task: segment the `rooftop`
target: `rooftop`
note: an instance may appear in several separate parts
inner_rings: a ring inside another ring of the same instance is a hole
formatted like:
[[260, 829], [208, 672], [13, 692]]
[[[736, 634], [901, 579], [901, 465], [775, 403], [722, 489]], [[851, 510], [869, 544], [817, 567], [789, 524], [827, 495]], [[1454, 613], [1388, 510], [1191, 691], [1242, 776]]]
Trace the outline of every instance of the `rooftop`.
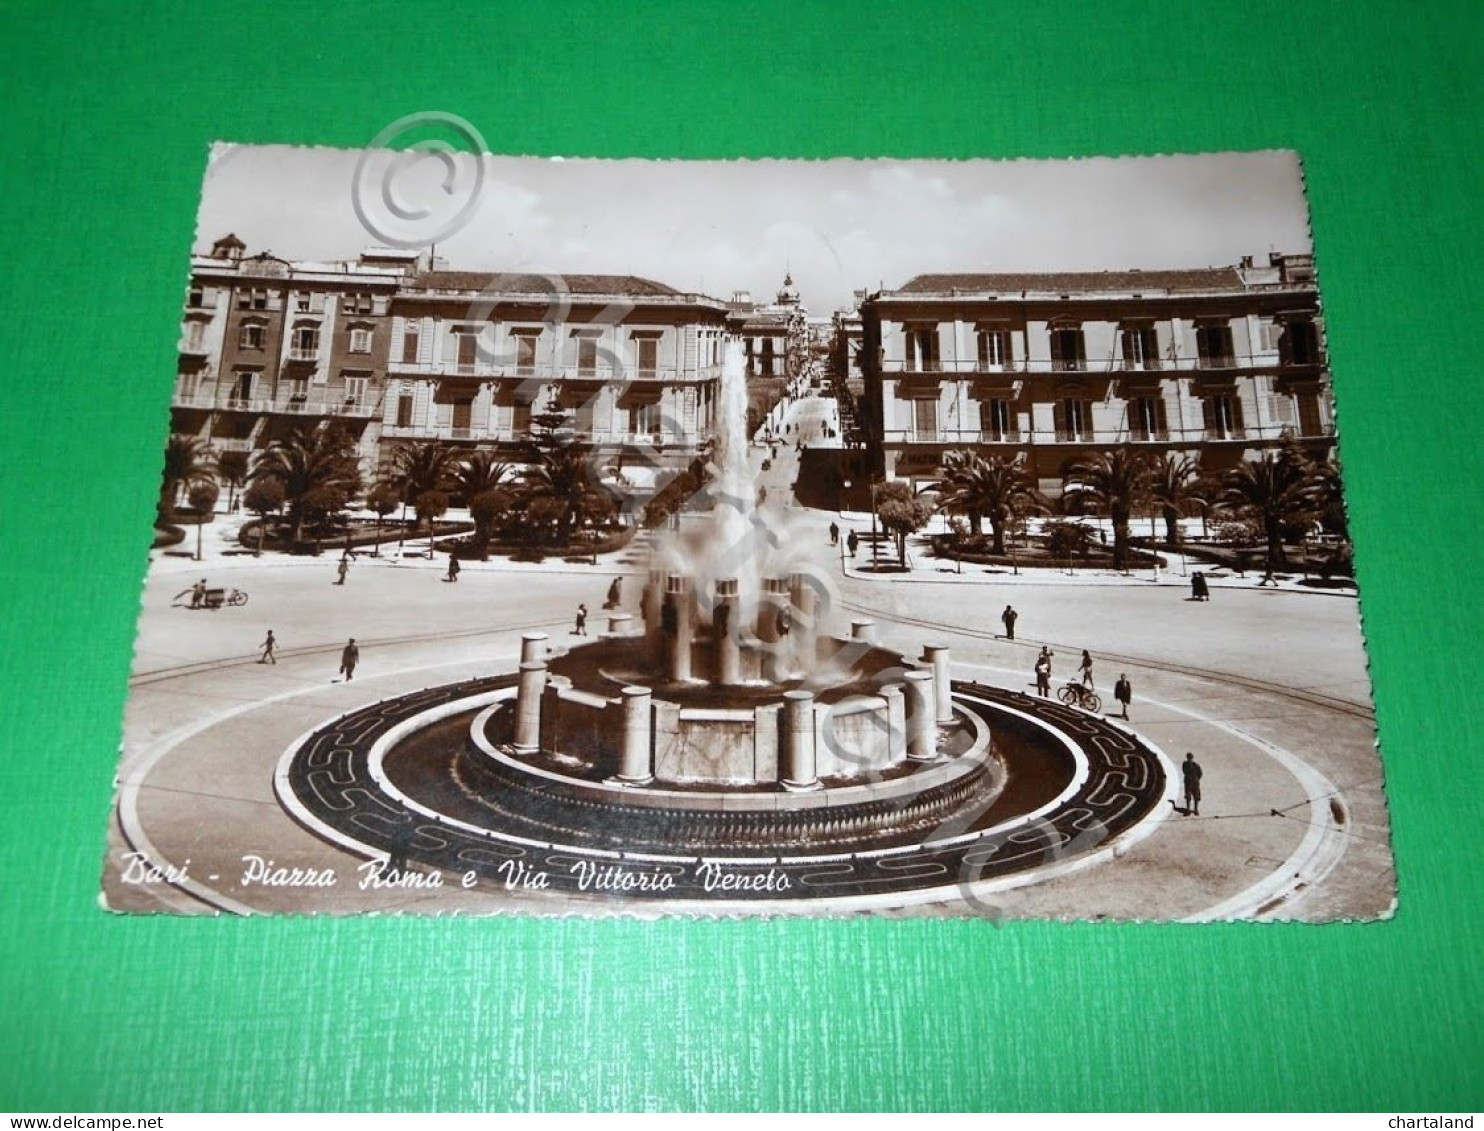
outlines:
[[439, 270], [410, 275], [407, 280], [408, 287], [434, 290], [473, 291], [487, 290], [517, 294], [553, 293], [556, 289], [553, 280], [560, 280], [562, 293], [594, 295], [661, 296], [678, 296], [682, 293], [663, 283], [633, 275], [500, 273]]
[[1023, 273], [962, 273], [917, 275], [891, 294], [928, 295], [960, 292], [1005, 294], [1027, 292], [1068, 294], [1127, 293], [1235, 290], [1244, 290], [1248, 286], [1238, 268], [1228, 266], [1172, 270]]

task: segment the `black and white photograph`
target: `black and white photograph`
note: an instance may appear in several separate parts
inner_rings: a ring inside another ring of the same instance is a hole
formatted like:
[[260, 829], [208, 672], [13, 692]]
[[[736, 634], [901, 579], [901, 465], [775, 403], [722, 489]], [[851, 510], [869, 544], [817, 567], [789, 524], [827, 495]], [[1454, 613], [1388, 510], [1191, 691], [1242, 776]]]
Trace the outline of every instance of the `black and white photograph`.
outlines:
[[436, 114], [394, 123], [365, 150], [217, 144], [207, 161], [194, 247], [181, 249], [180, 347], [140, 616], [102, 884], [104, 906], [119, 913], [191, 915], [893, 916], [1162, 921], [1383, 919], [1397, 907], [1391, 837], [1339, 459], [1336, 405], [1300, 155], [1286, 151], [1048, 161], [650, 161], [496, 157], [465, 121]]

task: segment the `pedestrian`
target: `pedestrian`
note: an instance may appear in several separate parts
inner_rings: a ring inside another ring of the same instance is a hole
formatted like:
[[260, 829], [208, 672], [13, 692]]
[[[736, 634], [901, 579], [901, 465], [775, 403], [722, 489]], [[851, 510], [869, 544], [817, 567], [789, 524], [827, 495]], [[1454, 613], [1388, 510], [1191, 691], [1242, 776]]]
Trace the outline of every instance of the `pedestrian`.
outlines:
[[346, 682], [350, 682], [353, 678], [353, 674], [359, 660], [359, 651], [354, 638], [350, 638], [342, 653], [340, 668], [340, 673], [345, 676]]
[[1092, 690], [1094, 686], [1093, 677], [1093, 662], [1088, 650], [1083, 649], [1080, 665], [1081, 680], [1084, 688]]
[[346, 582], [349, 566], [349, 558], [343, 555], [337, 566], [337, 581], [332, 584], [343, 586]]
[[1035, 664], [1035, 672], [1037, 692], [1040, 697], [1049, 697], [1051, 677], [1051, 653], [1044, 646]]
[[1131, 683], [1125, 673], [1121, 673], [1114, 687], [1114, 697], [1122, 706], [1122, 716], [1126, 721], [1129, 717], [1128, 710], [1132, 695]]
[[837, 546], [839, 542], [840, 529], [837, 523], [831, 522], [829, 527], [830, 541], [831, 546]]
[[1192, 588], [1192, 599], [1196, 601], [1209, 601], [1209, 591], [1207, 581], [1203, 572], [1197, 571], [1192, 574], [1191, 582]]
[[575, 626], [572, 634], [586, 636], [586, 623], [588, 612], [584, 603], [580, 603], [577, 608], [575, 619]]
[[198, 609], [204, 604], [207, 588], [207, 580], [203, 578], [191, 588], [191, 603], [190, 607], [193, 609]]
[[274, 653], [276, 645], [276, 640], [273, 632], [270, 628], [261, 646], [262, 650], [262, 654], [258, 662], [261, 664], [267, 663], [276, 665], [276, 659]]
[[621, 577], [615, 577], [608, 588], [604, 608], [610, 610], [619, 608], [621, 604]]
[[1199, 815], [1199, 805], [1201, 798], [1201, 791], [1200, 784], [1202, 776], [1202, 767], [1195, 761], [1192, 753], [1188, 752], [1181, 767], [1183, 776], [1184, 788], [1184, 797], [1188, 815]]
[[1008, 603], [1002, 614], [1002, 621], [1004, 625], [1006, 638], [1010, 641], [1015, 641], [1015, 625], [1018, 618], [1018, 614]]
[[847, 547], [852, 558], [856, 556], [859, 544], [859, 538], [856, 531], [852, 530], [848, 533], [847, 540]]
[[457, 582], [461, 568], [459, 560], [455, 553], [450, 552], [446, 579], [449, 582]]

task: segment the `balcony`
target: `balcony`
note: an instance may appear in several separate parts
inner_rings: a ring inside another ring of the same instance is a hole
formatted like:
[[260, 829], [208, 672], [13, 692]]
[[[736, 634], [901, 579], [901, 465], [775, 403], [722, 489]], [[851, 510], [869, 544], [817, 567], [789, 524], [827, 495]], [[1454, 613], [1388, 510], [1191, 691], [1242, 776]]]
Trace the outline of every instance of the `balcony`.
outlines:
[[338, 398], [320, 391], [302, 394], [282, 394], [278, 397], [238, 397], [198, 390], [192, 393], [177, 392], [172, 399], [172, 407], [267, 414], [340, 416], [356, 418], [369, 418], [380, 412], [380, 404], [368, 398], [352, 399]]
[[886, 430], [883, 442], [888, 446], [928, 445], [950, 447], [1036, 446], [1052, 444], [1114, 446], [1125, 444], [1157, 444], [1196, 445], [1214, 443], [1276, 444], [1290, 440], [1327, 440], [1333, 437], [1333, 429], [1299, 435], [1290, 424], [1276, 423], [1209, 429], [1200, 423], [1187, 428], [1143, 429], [1139, 428], [1085, 429], [1034, 429], [1013, 431], [940, 429], [936, 431], [909, 429]]
[[291, 347], [286, 353], [286, 360], [295, 363], [317, 363], [320, 359], [320, 354], [318, 348], [309, 348]]
[[562, 381], [620, 384], [634, 382], [693, 383], [720, 379], [722, 365], [641, 368], [622, 365], [597, 365], [593, 366], [536, 364], [525, 365], [492, 359], [474, 362], [441, 361], [421, 362], [391, 361], [388, 365], [388, 375], [401, 378], [444, 379], [470, 378], [474, 379], [547, 382]]
[[1276, 352], [1242, 355], [1213, 354], [1174, 358], [1126, 359], [1122, 357], [1074, 359], [1021, 358], [1002, 364], [988, 364], [973, 360], [939, 360], [925, 364], [890, 358], [882, 360], [880, 371], [887, 376], [918, 376], [936, 378], [963, 376], [1011, 374], [1157, 374], [1162, 376], [1183, 372], [1258, 372], [1318, 374], [1323, 367], [1323, 361], [1290, 362], [1280, 359]]

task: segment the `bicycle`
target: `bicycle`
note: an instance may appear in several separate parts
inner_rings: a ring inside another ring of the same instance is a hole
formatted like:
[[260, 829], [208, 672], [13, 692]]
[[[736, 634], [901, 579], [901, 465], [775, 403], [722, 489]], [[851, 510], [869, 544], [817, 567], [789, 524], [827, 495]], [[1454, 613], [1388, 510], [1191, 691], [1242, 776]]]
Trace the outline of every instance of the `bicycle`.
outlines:
[[1086, 711], [1094, 713], [1099, 712], [1101, 708], [1101, 700], [1095, 692], [1076, 681], [1070, 681], [1057, 692], [1058, 699], [1065, 705], [1079, 708]]

